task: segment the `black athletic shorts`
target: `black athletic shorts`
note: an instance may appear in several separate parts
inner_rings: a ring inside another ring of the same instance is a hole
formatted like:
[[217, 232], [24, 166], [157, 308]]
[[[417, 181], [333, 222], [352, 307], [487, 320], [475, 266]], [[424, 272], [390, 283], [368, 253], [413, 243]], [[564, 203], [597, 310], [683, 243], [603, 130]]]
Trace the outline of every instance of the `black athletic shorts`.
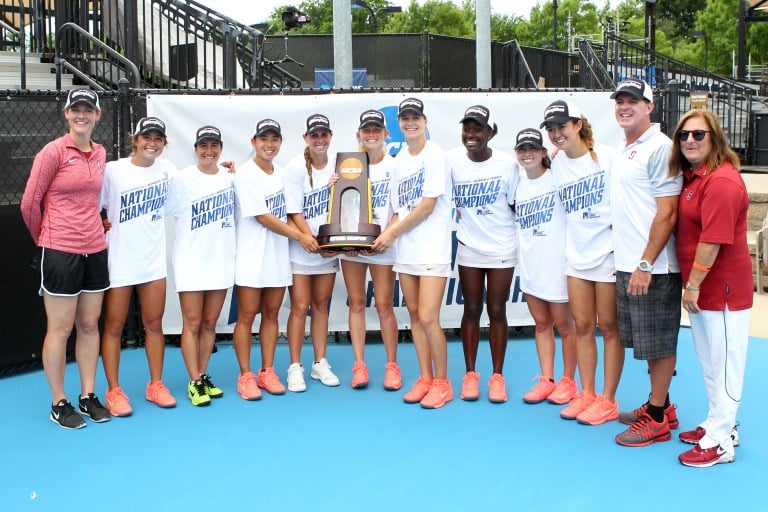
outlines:
[[50, 295], [63, 296], [75, 296], [83, 292], [102, 292], [110, 287], [108, 272], [107, 250], [85, 255], [69, 253], [48, 248], [43, 248], [41, 262], [41, 284], [40, 295], [44, 292]]

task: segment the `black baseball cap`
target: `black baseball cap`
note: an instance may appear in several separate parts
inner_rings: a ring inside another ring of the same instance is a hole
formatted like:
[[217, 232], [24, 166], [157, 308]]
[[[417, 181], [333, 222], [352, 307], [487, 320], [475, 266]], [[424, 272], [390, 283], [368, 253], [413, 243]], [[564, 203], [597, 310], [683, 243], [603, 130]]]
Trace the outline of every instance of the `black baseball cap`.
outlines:
[[270, 131], [275, 132], [278, 136], [282, 137], [281, 128], [280, 124], [276, 121], [272, 119], [263, 119], [257, 123], [254, 129], [254, 137], [258, 137]]
[[529, 145], [534, 147], [534, 149], [544, 149], [543, 142], [543, 138], [541, 133], [538, 129], [532, 128], [527, 128], [518, 132], [516, 136], [516, 141], [515, 150], [519, 150], [523, 146]]
[[386, 128], [385, 118], [382, 112], [378, 110], [367, 110], [360, 115], [360, 124], [358, 130], [363, 128], [369, 125], [374, 125], [382, 128]]
[[419, 116], [424, 117], [424, 106], [422, 101], [417, 98], [410, 97], [412, 98], [407, 98], [400, 102], [398, 109], [398, 117], [399, 117], [407, 113], [415, 114]]
[[164, 137], [166, 137], [166, 126], [163, 121], [156, 117], [144, 117], [139, 120], [133, 136], [144, 135], [153, 131], [159, 132]]
[[460, 121], [461, 124], [468, 120], [473, 120], [495, 132], [498, 131], [492, 115], [489, 109], [482, 105], [475, 105], [468, 108], [465, 112], [463, 117]]
[[641, 79], [633, 78], [628, 78], [619, 83], [615, 91], [611, 94], [610, 99], [615, 99], [620, 94], [626, 93], [638, 99], [641, 99], [653, 103], [653, 92], [649, 84]]
[[326, 130], [332, 132], [329, 119], [325, 115], [319, 114], [313, 114], [307, 118], [306, 123], [306, 130], [305, 134], [310, 134], [315, 132], [319, 130]]
[[570, 120], [578, 120], [582, 118], [582, 114], [579, 108], [572, 102], [568, 100], [558, 100], [553, 102], [545, 109], [544, 116], [544, 120], [539, 127], [543, 129], [546, 125], [553, 124], [559, 125], [565, 123]]
[[196, 133], [196, 137], [195, 146], [199, 144], [204, 140], [212, 140], [221, 144], [222, 142], [221, 133], [219, 129], [213, 126], [207, 125], [209, 126], [204, 126], [198, 129]]
[[64, 109], [69, 109], [76, 105], [81, 103], [101, 111], [98, 95], [93, 90], [82, 88], [77, 89], [73, 89], [68, 92]]

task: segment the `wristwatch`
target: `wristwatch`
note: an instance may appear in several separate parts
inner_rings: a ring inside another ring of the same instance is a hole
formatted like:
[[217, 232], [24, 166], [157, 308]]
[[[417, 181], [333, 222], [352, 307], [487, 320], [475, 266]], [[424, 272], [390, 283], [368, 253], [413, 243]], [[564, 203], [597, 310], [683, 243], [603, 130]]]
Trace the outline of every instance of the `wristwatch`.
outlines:
[[651, 263], [646, 260], [641, 260], [643, 261], [640, 261], [637, 268], [641, 271], [644, 272], [652, 272], [654, 267]]

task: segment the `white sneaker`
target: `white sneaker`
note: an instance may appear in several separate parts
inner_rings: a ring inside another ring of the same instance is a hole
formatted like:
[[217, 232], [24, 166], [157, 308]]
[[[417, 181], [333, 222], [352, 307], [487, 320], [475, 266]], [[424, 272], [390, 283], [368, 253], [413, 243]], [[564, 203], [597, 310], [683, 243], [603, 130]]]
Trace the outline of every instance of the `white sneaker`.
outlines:
[[304, 368], [298, 363], [292, 363], [287, 370], [287, 390], [293, 392], [303, 392], [307, 390], [304, 375]]
[[330, 386], [340, 386], [340, 379], [332, 372], [331, 367], [326, 358], [321, 358], [319, 362], [312, 364], [311, 377], [313, 379], [320, 380], [323, 385]]

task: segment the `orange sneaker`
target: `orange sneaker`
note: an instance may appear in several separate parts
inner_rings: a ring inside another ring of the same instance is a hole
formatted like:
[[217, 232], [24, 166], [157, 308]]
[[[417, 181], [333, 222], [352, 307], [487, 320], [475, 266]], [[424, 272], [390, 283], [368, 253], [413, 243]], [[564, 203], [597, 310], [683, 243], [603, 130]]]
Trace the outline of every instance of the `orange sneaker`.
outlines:
[[479, 399], [479, 382], [480, 374], [477, 372], [467, 372], [462, 380], [462, 388], [460, 396], [461, 399], [467, 401], [473, 401]]
[[281, 395], [286, 392], [286, 388], [280, 381], [273, 367], [263, 369], [258, 373], [257, 384], [259, 388], [263, 389], [269, 393], [275, 395]]
[[252, 401], [261, 399], [262, 395], [257, 382], [257, 378], [255, 374], [251, 372], [247, 372], [238, 377], [237, 390], [238, 392], [244, 400]]
[[398, 390], [402, 387], [402, 382], [401, 371], [396, 362], [390, 362], [385, 364], [384, 383], [384, 389], [391, 391]]
[[[619, 420], [621, 423], [630, 425], [637, 421], [642, 415], [646, 413], [649, 405], [648, 401], [632, 411], [622, 412], [619, 415]], [[679, 426], [679, 420], [676, 411], [676, 404], [670, 403], [664, 410], [664, 415], [666, 416], [670, 429], [677, 429]]]
[[561, 405], [568, 403], [577, 393], [577, 385], [575, 380], [571, 378], [563, 376], [551, 394], [547, 397], [547, 401], [554, 404]]
[[368, 371], [368, 367], [364, 362], [360, 361], [356, 361], [353, 365], [353, 375], [351, 383], [352, 388], [361, 389], [367, 387], [369, 379]]
[[505, 385], [505, 378], [499, 373], [493, 373], [488, 383], [489, 388], [488, 397], [489, 401], [493, 403], [502, 403], [507, 401], [508, 397]]
[[609, 421], [617, 420], [619, 417], [618, 405], [616, 400], [611, 401], [601, 394], [597, 394], [595, 399], [584, 411], [577, 415], [577, 422], [588, 425], [599, 425]]
[[159, 381], [147, 383], [146, 392], [146, 399], [149, 401], [154, 403], [163, 408], [170, 408], [176, 406], [176, 400], [162, 381], [158, 380]]
[[569, 405], [560, 412], [561, 418], [568, 420], [575, 420], [577, 416], [587, 409], [595, 399], [595, 395], [584, 395], [583, 392], [578, 392], [569, 403]]
[[443, 407], [445, 404], [453, 399], [452, 387], [450, 381], [446, 379], [433, 379], [432, 384], [429, 389], [429, 391], [420, 403], [423, 408], [434, 409]]
[[414, 384], [410, 391], [407, 392], [403, 397], [404, 402], [409, 403], [419, 403], [426, 396], [432, 384], [433, 379], [420, 376]]
[[556, 384], [552, 379], [539, 375], [534, 378], [540, 381], [532, 387], [523, 397], [523, 401], [528, 404], [535, 404], [540, 403], [547, 399], [552, 392], [556, 389]]
[[108, 390], [105, 397], [105, 404], [111, 415], [117, 417], [124, 416], [128, 416], [132, 414], [132, 408], [129, 403], [129, 399], [120, 386], [115, 388]]

